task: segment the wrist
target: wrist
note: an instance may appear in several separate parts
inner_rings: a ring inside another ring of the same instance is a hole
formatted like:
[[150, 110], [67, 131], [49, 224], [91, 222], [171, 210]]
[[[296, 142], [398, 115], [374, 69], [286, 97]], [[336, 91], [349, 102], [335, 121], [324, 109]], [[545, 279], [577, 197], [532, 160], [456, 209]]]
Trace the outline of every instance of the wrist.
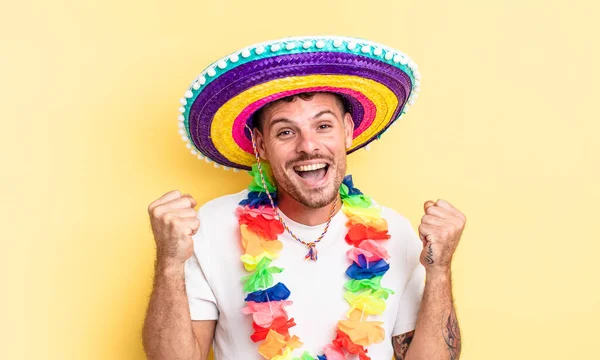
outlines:
[[429, 280], [449, 280], [451, 277], [451, 270], [448, 266], [448, 268], [426, 268], [426, 279]]
[[155, 264], [155, 269], [156, 273], [159, 273], [167, 275], [172, 275], [176, 274], [183, 273], [184, 269], [184, 262], [173, 259], [157, 257]]

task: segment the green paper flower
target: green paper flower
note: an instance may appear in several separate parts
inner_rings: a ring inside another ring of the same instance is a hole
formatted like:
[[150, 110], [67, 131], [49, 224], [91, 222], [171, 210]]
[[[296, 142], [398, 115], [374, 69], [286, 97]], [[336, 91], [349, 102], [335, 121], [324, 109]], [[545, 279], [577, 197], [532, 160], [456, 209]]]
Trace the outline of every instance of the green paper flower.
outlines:
[[381, 282], [382, 276], [378, 276], [368, 279], [352, 279], [346, 282], [345, 287], [348, 291], [355, 292], [367, 290], [377, 290], [381, 289]]
[[340, 189], [340, 194], [342, 199], [344, 199], [348, 198], [349, 189], [346, 185], [342, 183]]
[[295, 357], [291, 360], [314, 360], [316, 359], [309, 355], [308, 351], [305, 351], [301, 356], [300, 358], [296, 357]]
[[244, 282], [244, 292], [253, 292], [262, 289], [270, 287], [273, 283], [273, 273], [281, 273], [284, 269], [275, 266], [269, 267], [272, 261], [272, 260], [267, 257], [263, 257], [257, 265], [253, 274], [245, 277], [241, 280]]
[[387, 288], [382, 288], [373, 292], [373, 296], [374, 296], [381, 299], [387, 300], [389, 296], [390, 295], [396, 293], [392, 290]]
[[380, 288], [376, 290], [369, 289], [361, 291], [351, 291], [353, 290], [346, 291], [344, 297], [348, 300], [349, 298], [362, 297], [367, 297], [377, 301], [387, 300], [390, 295], [396, 293], [392, 290], [387, 288]]
[[371, 206], [372, 205], [372, 201], [370, 197], [366, 195], [362, 194], [364, 195], [357, 195], [347, 196], [346, 198], [342, 197], [342, 200], [346, 206], [352, 207], [367, 208]]
[[[252, 178], [252, 180], [248, 188], [252, 192], [265, 192], [260, 172], [258, 168], [258, 163], [252, 164], [252, 170], [248, 172]], [[271, 169], [268, 163], [264, 162], [261, 162], [261, 167], [263, 171], [264, 179], [269, 193], [273, 194], [276, 192], [276, 188], [272, 180]]]

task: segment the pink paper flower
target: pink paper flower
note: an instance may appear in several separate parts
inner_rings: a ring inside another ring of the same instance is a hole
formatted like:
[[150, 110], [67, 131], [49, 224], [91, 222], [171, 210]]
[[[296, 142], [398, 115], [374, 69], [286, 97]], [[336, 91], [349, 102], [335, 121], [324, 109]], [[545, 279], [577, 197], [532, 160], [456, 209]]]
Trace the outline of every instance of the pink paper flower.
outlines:
[[342, 349], [331, 344], [329, 344], [324, 347], [324, 355], [326, 356], [327, 360], [346, 360], [346, 358]]
[[377, 241], [373, 240], [366, 240], [362, 242], [358, 247], [364, 251], [368, 252], [372, 254], [372, 259], [368, 259], [368, 261], [377, 261], [381, 259], [389, 260], [390, 256], [385, 247], [381, 246]]
[[287, 313], [284, 307], [292, 304], [294, 302], [287, 300], [282, 300], [280, 301], [274, 301], [261, 303], [250, 301], [246, 302], [247, 306], [242, 309], [243, 314], [252, 314], [254, 323], [259, 326], [264, 328], [266, 327], [270, 327], [274, 319], [279, 317], [283, 317], [287, 318]]
[[358, 259], [358, 255], [364, 255], [367, 260], [368, 261], [372, 261], [371, 259], [373, 256], [373, 254], [367, 251], [357, 247], [351, 247], [346, 253], [347, 257], [354, 262], [358, 264], [359, 263]]

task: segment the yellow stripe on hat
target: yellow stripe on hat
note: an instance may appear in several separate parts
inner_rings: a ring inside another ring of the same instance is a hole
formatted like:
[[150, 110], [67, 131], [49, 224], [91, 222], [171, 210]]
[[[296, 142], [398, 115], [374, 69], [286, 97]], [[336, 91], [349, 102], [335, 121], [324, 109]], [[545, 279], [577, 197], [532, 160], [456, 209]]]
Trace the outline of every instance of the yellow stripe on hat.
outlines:
[[235, 119], [246, 107], [263, 98], [285, 91], [322, 86], [351, 89], [355, 91], [360, 92], [373, 102], [376, 107], [376, 114], [372, 124], [353, 140], [350, 150], [361, 145], [382, 130], [391, 121], [391, 117], [398, 106], [398, 100], [395, 94], [386, 86], [373, 80], [357, 76], [341, 75], [310, 75], [278, 79], [263, 83], [250, 88], [227, 101], [215, 114], [211, 127], [211, 138], [216, 149], [226, 158], [233, 162], [249, 166], [255, 162], [255, 156], [246, 152], [235, 143], [232, 136], [232, 129]]

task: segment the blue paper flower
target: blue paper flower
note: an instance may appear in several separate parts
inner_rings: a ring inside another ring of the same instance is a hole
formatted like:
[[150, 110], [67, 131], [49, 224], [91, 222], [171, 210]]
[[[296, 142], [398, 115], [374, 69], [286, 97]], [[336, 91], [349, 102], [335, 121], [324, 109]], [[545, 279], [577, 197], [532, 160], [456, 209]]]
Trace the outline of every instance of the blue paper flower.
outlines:
[[364, 255], [360, 254], [358, 257], [359, 264], [354, 263], [346, 270], [346, 274], [349, 278], [360, 280], [365, 279], [369, 279], [378, 276], [382, 276], [389, 270], [390, 266], [383, 258], [375, 262], [368, 262]]
[[[239, 204], [243, 206], [247, 205], [252, 208], [256, 208], [262, 205], [270, 206], [271, 204], [268, 195], [264, 192], [248, 192], [248, 198], [242, 200]], [[277, 199], [274, 193], [272, 196], [273, 200], [276, 206], [277, 204]]]
[[348, 188], [348, 192], [347, 196], [359, 195], [363, 195], [363, 194], [359, 189], [354, 187], [353, 181], [352, 179], [352, 175], [346, 175], [344, 178], [342, 183]]
[[278, 283], [268, 289], [256, 291], [248, 294], [244, 301], [252, 301], [261, 303], [271, 301], [286, 300], [290, 296], [290, 292], [288, 288], [282, 283]]

